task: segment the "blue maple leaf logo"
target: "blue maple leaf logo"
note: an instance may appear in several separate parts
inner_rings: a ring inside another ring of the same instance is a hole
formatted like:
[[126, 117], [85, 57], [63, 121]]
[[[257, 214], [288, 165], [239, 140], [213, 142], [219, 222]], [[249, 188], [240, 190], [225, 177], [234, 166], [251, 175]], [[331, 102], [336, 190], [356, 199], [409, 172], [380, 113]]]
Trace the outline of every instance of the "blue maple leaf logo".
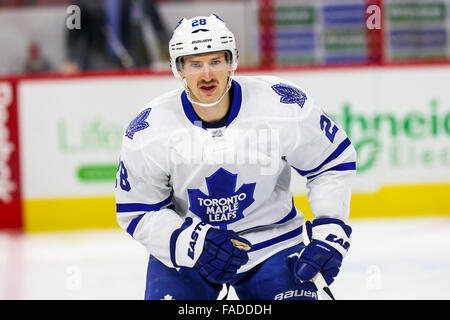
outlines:
[[198, 189], [188, 189], [189, 202], [190, 204], [189, 210], [201, 218], [203, 222], [213, 225], [217, 225], [224, 227], [228, 224], [244, 218], [243, 212], [247, 208], [254, 202], [253, 196], [256, 183], [244, 184], [236, 191], [237, 174], [233, 174], [224, 169], [220, 168], [216, 172], [206, 179], [209, 195], [206, 195]]
[[307, 97], [305, 93], [299, 89], [292, 86], [285, 84], [282, 83], [271, 86], [271, 87], [277, 94], [281, 96], [280, 102], [287, 104], [298, 104], [302, 109], [307, 99]]
[[146, 129], [150, 125], [144, 120], [146, 120], [152, 108], [148, 108], [144, 110], [133, 120], [131, 122], [126, 130], [125, 137], [126, 135], [129, 139], [133, 140], [134, 134], [139, 131]]

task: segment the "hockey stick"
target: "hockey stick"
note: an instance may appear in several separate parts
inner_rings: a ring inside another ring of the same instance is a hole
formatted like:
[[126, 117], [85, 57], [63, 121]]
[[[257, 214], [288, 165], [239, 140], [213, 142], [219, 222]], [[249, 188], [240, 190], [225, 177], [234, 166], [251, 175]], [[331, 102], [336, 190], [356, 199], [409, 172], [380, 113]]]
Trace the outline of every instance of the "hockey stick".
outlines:
[[322, 298], [323, 296], [325, 300], [335, 300], [335, 299], [325, 280], [320, 272], [318, 272], [312, 279], [312, 281], [319, 290], [326, 293], [326, 295], [323, 295], [322, 293]]
[[247, 244], [242, 242], [236, 239], [231, 239], [232, 244], [239, 249], [246, 251], [248, 251], [252, 248]]
[[[319, 271], [310, 281], [314, 283], [314, 284], [321, 293], [321, 296], [326, 300], [335, 300], [335, 299], [325, 280], [322, 275]], [[289, 254], [289, 258], [296, 256], [299, 258], [305, 249], [304, 249], [298, 253], [294, 253], [290, 255]], [[323, 291], [326, 294], [322, 294]]]

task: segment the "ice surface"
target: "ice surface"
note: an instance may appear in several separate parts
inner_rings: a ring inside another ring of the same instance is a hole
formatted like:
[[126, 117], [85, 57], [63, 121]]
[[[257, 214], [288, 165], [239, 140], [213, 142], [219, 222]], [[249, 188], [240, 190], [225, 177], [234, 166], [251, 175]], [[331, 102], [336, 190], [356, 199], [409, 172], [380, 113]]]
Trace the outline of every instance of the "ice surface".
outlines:
[[[0, 233], [0, 299], [108, 299], [142, 299], [144, 294], [146, 270], [148, 257], [145, 249], [121, 229], [105, 230], [66, 231], [47, 233], [21, 234], [13, 233]], [[450, 299], [450, 241], [450, 217], [443, 217], [384, 219], [360, 219], [348, 221], [353, 228], [352, 245], [339, 276], [330, 288], [337, 299]], [[231, 291], [229, 298], [236, 299], [235, 293]]]

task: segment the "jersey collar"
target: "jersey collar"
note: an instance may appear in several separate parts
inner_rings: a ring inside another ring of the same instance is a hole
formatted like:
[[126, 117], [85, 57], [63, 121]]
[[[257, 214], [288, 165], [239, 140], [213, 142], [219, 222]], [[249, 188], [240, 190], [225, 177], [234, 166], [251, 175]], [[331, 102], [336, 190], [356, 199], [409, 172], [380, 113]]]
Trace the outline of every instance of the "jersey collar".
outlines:
[[[238, 82], [232, 79], [232, 84], [234, 91], [233, 99], [231, 105], [227, 123], [226, 122], [226, 127], [236, 118], [238, 114], [241, 107], [242, 101], [242, 94], [241, 87]], [[181, 98], [184, 112], [186, 116], [190, 121], [190, 122], [196, 126], [202, 127], [203, 129], [207, 129], [206, 128], [201, 120], [197, 115], [194, 110], [191, 103], [188, 99], [185, 91], [182, 91]]]

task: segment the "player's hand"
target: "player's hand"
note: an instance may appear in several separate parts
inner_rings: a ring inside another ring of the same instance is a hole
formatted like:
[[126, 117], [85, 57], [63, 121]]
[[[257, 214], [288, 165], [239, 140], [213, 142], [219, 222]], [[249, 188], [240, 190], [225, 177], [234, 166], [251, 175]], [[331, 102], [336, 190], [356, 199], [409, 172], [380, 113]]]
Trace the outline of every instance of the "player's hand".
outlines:
[[340, 220], [324, 218], [314, 220], [312, 224], [308, 220], [306, 223], [306, 230], [311, 241], [310, 243], [302, 252], [289, 256], [288, 263], [292, 273], [297, 282], [309, 282], [320, 270], [328, 286], [332, 283], [337, 275], [341, 266], [343, 258], [350, 246], [350, 237], [352, 229]]
[[[234, 231], [228, 230], [221, 230], [214, 228], [210, 228], [206, 235], [203, 250], [194, 267], [198, 270], [200, 274], [206, 278], [210, 282], [222, 284], [230, 281], [235, 276], [237, 271], [240, 267], [248, 262], [248, 255], [246, 251], [251, 248], [250, 242], [243, 238], [238, 236]], [[233, 245], [232, 239], [239, 241]]]

